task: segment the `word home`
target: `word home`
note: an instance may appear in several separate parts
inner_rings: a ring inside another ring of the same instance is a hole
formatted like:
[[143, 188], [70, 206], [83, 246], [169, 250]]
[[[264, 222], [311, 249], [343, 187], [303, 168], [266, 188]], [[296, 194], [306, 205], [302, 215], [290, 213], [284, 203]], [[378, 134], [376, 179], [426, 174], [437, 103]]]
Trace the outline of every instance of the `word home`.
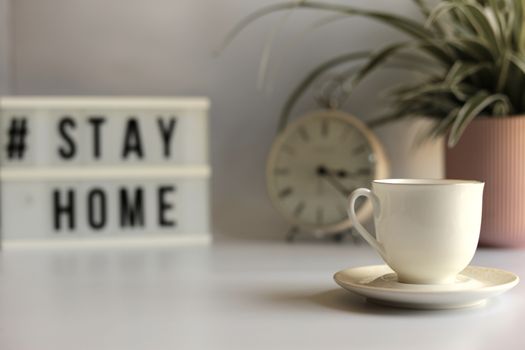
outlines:
[[89, 237], [98, 236], [167, 234], [171, 235], [186, 234], [201, 234], [209, 232], [208, 221], [209, 212], [208, 203], [208, 188], [207, 177], [180, 177], [173, 176], [164, 178], [120, 179], [95, 180], [91, 179], [77, 180], [68, 180], [22, 181], [11, 180], [3, 182], [1, 204], [3, 209], [1, 228], [4, 239], [48, 238], [57, 237], [63, 238], [84, 236]]
[[[87, 189], [84, 194], [84, 198], [80, 198], [74, 187], [62, 189], [56, 188], [51, 190], [52, 194], [53, 228], [56, 232], [68, 231], [73, 232], [78, 229], [77, 225], [83, 225], [94, 232], [103, 230], [107, 227], [110, 220], [121, 229], [145, 228], [146, 209], [156, 211], [156, 225], [160, 228], [173, 228], [176, 224], [173, 213], [175, 205], [174, 195], [176, 188], [172, 185], [160, 185], [154, 194], [156, 206], [145, 207], [145, 189], [141, 187], [130, 188], [119, 187], [116, 193], [109, 193], [101, 187], [92, 187]], [[83, 206], [83, 213], [78, 209]]]

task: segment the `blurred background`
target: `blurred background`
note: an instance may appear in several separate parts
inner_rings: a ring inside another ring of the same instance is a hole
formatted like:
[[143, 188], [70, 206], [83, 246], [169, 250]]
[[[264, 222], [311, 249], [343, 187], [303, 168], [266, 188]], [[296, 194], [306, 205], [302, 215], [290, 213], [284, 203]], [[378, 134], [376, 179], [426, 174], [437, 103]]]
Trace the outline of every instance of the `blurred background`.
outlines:
[[[272, 207], [265, 188], [265, 161], [276, 132], [278, 114], [287, 95], [309, 70], [325, 59], [344, 52], [374, 48], [394, 40], [402, 35], [363, 18], [345, 19], [312, 31], [312, 25], [320, 18], [318, 11], [298, 10], [289, 16], [274, 44], [266, 84], [262, 87], [257, 85], [257, 76], [262, 52], [274, 29], [283, 23], [283, 14], [270, 15], [252, 25], [218, 56], [213, 53], [234, 23], [255, 10], [276, 1], [260, 0], [25, 0], [0, 0], [0, 93], [16, 95], [84, 95], [207, 96], [211, 99], [210, 124], [212, 176], [212, 231], [215, 237], [282, 238], [289, 226]], [[439, 177], [443, 175], [442, 144], [436, 143], [413, 148], [413, 139], [424, 122], [403, 121], [389, 124], [375, 129], [391, 161], [392, 177]], [[382, 107], [378, 90], [386, 84], [412, 79], [406, 72], [383, 71], [364, 82], [350, 99], [346, 110], [365, 121], [372, 119]], [[373, 2], [350, 0], [349, 4], [398, 12], [410, 16], [418, 16], [412, 2], [379, 0]], [[311, 98], [305, 98], [293, 115], [316, 108]]]

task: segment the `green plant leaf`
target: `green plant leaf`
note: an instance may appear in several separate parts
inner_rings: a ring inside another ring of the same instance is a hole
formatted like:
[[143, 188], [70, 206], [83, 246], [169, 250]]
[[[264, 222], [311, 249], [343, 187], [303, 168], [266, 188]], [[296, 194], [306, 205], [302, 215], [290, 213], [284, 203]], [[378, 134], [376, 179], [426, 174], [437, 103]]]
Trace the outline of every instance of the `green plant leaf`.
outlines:
[[491, 95], [487, 92], [482, 90], [477, 93], [473, 96], [461, 107], [453, 124], [450, 133], [447, 146], [452, 147], [456, 145], [464, 131], [472, 120], [485, 110], [484, 109], [498, 101], [508, 104], [508, 100], [506, 96], [501, 94], [495, 94]]
[[425, 23], [425, 27], [430, 27], [434, 23], [442, 16], [445, 14], [449, 13], [453, 10], [454, 10], [456, 6], [452, 3], [448, 1], [442, 1], [436, 6], [434, 8], [427, 16], [426, 22]]
[[481, 40], [486, 40], [495, 51], [499, 49], [500, 42], [497, 38], [493, 27], [483, 10], [477, 3], [468, 1], [445, 1], [436, 7], [436, 9], [430, 16], [428, 21], [432, 22], [445, 13], [453, 11], [459, 11], [465, 18], [469, 27], [475, 30]]
[[[406, 34], [408, 38], [402, 43], [387, 44], [371, 53], [367, 52], [348, 53], [334, 58], [318, 66], [303, 79], [288, 98], [282, 110], [279, 125], [280, 130], [284, 127], [295, 103], [324, 73], [330, 73], [323, 82], [321, 91], [322, 103], [332, 107], [337, 99], [343, 100], [350, 95], [357, 86], [372, 73], [383, 68], [411, 69], [415, 74], [410, 76], [410, 84], [403, 84], [390, 92], [392, 104], [388, 112], [369, 123], [375, 126], [384, 122], [412, 116], [426, 116], [437, 120], [430, 136], [449, 133], [448, 146], [455, 145], [471, 121], [479, 115], [496, 116], [525, 113], [525, 7], [522, 0], [444, 0], [440, 1], [412, 0], [425, 18], [421, 20], [388, 12], [363, 9], [341, 3], [302, 0], [285, 2], [265, 7], [247, 17], [231, 30], [224, 43], [226, 45], [246, 26], [261, 17], [276, 12], [298, 8], [332, 15], [315, 25], [321, 25], [344, 18], [365, 17]], [[348, 69], [342, 65], [359, 62]]]
[[369, 59], [363, 67], [358, 70], [355, 74], [353, 74], [343, 86], [344, 93], [348, 96], [351, 94], [356, 85], [377, 68], [384, 62], [400, 51], [411, 47], [412, 44], [403, 42], [404, 43], [397, 43], [386, 46], [371, 54]]
[[497, 52], [492, 51], [487, 45], [482, 42], [477, 38], [469, 38], [462, 37], [460, 38], [450, 38], [447, 42], [447, 46], [451, 48], [457, 58], [462, 60], [485, 61], [493, 61], [497, 60], [498, 56]]
[[487, 62], [475, 63], [460, 61], [456, 61], [452, 66], [445, 77], [445, 81], [451, 86], [458, 85], [466, 79], [484, 69], [490, 69], [491, 65]]
[[366, 59], [371, 53], [367, 51], [360, 52], [353, 52], [341, 55], [338, 56], [324, 62], [316, 67], [300, 82], [287, 99], [280, 115], [278, 126], [278, 130], [282, 131], [287, 123], [291, 111], [297, 101], [318, 77], [327, 71], [337, 66], [358, 60]]
[[391, 94], [396, 97], [395, 98], [401, 102], [412, 101], [421, 97], [426, 96], [434, 96], [437, 94], [453, 94], [453, 91], [450, 85], [440, 82], [436, 83], [427, 83], [419, 84], [414, 87], [409, 88], [405, 89], [399, 89]]
[[428, 17], [431, 11], [427, 4], [425, 0], [413, 0], [421, 12], [425, 17]]
[[521, 71], [524, 75], [525, 73], [525, 59], [521, 58], [518, 56], [514, 54], [511, 54], [509, 58], [509, 60], [515, 64]]
[[[449, 0], [445, 0], [437, 4], [426, 19], [425, 25], [428, 29], [428, 27], [435, 26], [437, 22], [438, 24], [443, 21], [442, 25], [447, 27], [449, 33], [459, 32], [464, 37], [471, 35], [475, 33], [475, 29], [462, 13], [459, 12], [453, 2]], [[447, 14], [452, 20], [444, 19], [446, 20], [441, 19]]]
[[498, 92], [502, 92], [508, 77], [509, 68], [511, 61], [509, 55], [511, 54], [507, 51], [504, 51], [501, 58], [500, 59], [501, 63], [500, 64], [499, 74], [497, 78], [496, 88], [495, 91]]
[[291, 8], [290, 11], [286, 12], [279, 22], [274, 26], [268, 35], [263, 49], [259, 63], [259, 68], [257, 82], [260, 89], [264, 87], [267, 78], [269, 66], [269, 63], [271, 59], [274, 42], [279, 34], [282, 32], [284, 26], [289, 19], [293, 12], [296, 8]]
[[523, 23], [524, 18], [524, 13], [525, 9], [523, 5], [522, 0], [512, 0], [513, 9], [512, 13], [513, 17], [512, 25], [512, 29], [511, 33], [513, 33], [512, 38], [515, 49], [522, 53], [525, 49], [524, 36], [525, 27]]
[[434, 138], [444, 135], [451, 127], [453, 123], [457, 117], [460, 108], [456, 107], [451, 110], [450, 111], [445, 118], [444, 118], [440, 120], [435, 124], [437, 124], [434, 128], [430, 130], [429, 137]]
[[415, 141], [416, 145], [420, 145], [424, 144], [427, 140], [434, 140], [445, 135], [448, 130], [455, 119], [460, 108], [455, 108], [450, 110], [445, 118], [436, 120], [434, 122], [427, 130], [426, 132], [422, 133], [417, 137]]
[[491, 13], [495, 14], [494, 15], [494, 19], [496, 23], [498, 30], [498, 34], [499, 40], [503, 40], [505, 42], [508, 40], [505, 36], [505, 26], [506, 22], [505, 21], [503, 12], [501, 10], [501, 6], [498, 5], [502, 2], [498, 0], [489, 0], [489, 3], [492, 10]]
[[222, 43], [216, 51], [220, 53], [239, 33], [249, 25], [260, 18], [275, 12], [297, 8], [329, 11], [348, 15], [349, 16], [361, 16], [370, 18], [397, 29], [417, 39], [427, 43], [431, 46], [433, 51], [440, 53], [442, 59], [449, 59], [448, 54], [444, 48], [437, 43], [433, 33], [423, 25], [415, 21], [405, 17], [389, 13], [379, 11], [365, 10], [346, 5], [328, 3], [312, 1], [294, 1], [267, 6], [249, 15], [239, 22], [226, 36]]

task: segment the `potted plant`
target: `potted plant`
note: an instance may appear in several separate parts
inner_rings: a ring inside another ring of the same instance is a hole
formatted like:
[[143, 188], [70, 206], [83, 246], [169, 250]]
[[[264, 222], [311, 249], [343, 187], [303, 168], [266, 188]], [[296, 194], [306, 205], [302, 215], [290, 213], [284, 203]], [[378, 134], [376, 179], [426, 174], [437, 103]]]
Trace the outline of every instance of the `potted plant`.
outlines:
[[421, 21], [391, 13], [356, 8], [348, 5], [311, 1], [295, 1], [285, 2], [263, 8], [241, 21], [226, 38], [225, 44], [232, 40], [244, 27], [261, 17], [274, 12], [295, 9], [310, 9], [347, 16], [363, 16], [387, 25], [408, 35], [407, 40], [389, 44], [370, 52], [351, 52], [325, 61], [309, 73], [291, 94], [283, 108], [279, 125], [284, 127], [296, 102], [320, 77], [350, 62], [359, 63], [358, 69], [347, 69], [331, 75], [324, 87], [320, 103], [327, 107], [338, 106], [368, 74], [387, 65], [394, 59], [411, 63], [403, 67], [419, 73], [418, 81], [400, 85], [389, 91], [391, 111], [371, 123], [375, 125], [402, 118], [423, 117], [433, 120], [432, 126], [425, 135], [426, 138], [447, 137], [446, 162], [446, 177], [479, 179], [486, 182], [482, 230], [480, 240], [482, 244], [501, 246], [525, 245], [525, 160], [525, 108], [525, 41], [524, 8], [522, 0], [443, 0], [432, 6], [424, 0], [412, 0], [421, 12]]

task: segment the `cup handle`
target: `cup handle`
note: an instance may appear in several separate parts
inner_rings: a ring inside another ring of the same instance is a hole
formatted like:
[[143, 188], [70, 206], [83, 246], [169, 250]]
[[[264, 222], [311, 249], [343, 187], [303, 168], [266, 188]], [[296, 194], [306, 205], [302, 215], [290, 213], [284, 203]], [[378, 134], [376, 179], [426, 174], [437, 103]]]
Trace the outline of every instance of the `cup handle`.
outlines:
[[380, 209], [379, 201], [377, 197], [373, 192], [366, 188], [358, 188], [352, 192], [349, 198], [349, 202], [348, 215], [356, 229], [363, 238], [380, 254], [382, 258], [386, 261], [386, 253], [382, 244], [371, 234], [364, 228], [358, 220], [357, 216], [355, 212], [355, 203], [358, 198], [362, 196], [369, 198], [371, 200], [374, 213], [374, 217]]

